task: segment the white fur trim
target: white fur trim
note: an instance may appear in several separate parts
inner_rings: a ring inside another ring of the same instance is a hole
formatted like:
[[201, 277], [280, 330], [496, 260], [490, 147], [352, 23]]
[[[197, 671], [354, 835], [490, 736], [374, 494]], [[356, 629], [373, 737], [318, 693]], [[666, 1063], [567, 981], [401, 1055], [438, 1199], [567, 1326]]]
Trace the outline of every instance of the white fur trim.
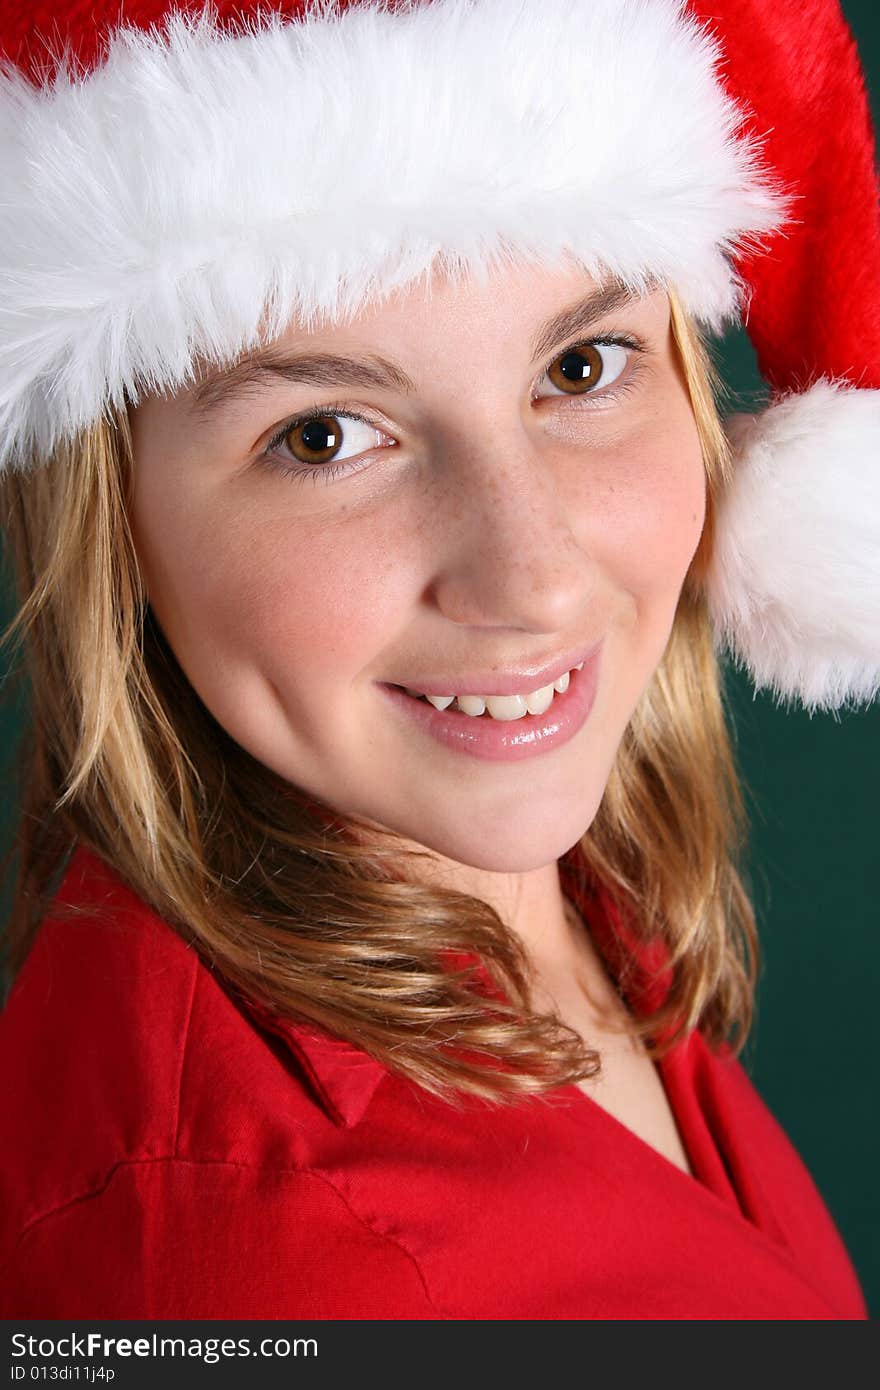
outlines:
[[710, 607], [718, 639], [749, 672], [758, 689], [769, 686], [779, 698], [797, 699], [809, 709], [835, 709], [848, 702], [870, 702], [880, 690], [880, 391], [854, 388], [842, 382], [820, 380], [802, 394], [784, 397], [756, 416], [739, 415], [729, 418], [726, 428], [735, 453], [733, 478], [720, 507], [718, 533], [708, 585]]
[[714, 76], [719, 46], [677, 0], [440, 0], [393, 13], [377, 3], [340, 12], [324, 0], [301, 23], [262, 13], [244, 33], [224, 34], [213, 14], [172, 16], [166, 32], [118, 28], [106, 64], [85, 77], [62, 70], [51, 88], [39, 92], [11, 67], [0, 73], [0, 462], [19, 466], [98, 417], [104, 404], [190, 383], [195, 354], [221, 364], [283, 331], [293, 318], [342, 317], [441, 262], [454, 272], [477, 272], [527, 257], [548, 265], [569, 251], [594, 273], [611, 272], [640, 289], [651, 275], [676, 286], [686, 307], [715, 330], [738, 309], [741, 290], [727, 257], [783, 220], [783, 200], [742, 131], [740, 114]]

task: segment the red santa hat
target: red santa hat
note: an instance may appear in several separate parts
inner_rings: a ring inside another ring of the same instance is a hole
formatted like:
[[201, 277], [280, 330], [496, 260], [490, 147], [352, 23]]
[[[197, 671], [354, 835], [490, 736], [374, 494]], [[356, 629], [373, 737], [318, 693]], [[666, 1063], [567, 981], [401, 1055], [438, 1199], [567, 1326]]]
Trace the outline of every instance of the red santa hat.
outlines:
[[0, 469], [37, 467], [54, 445], [128, 399], [192, 383], [196, 356], [223, 365], [298, 320], [340, 319], [436, 265], [479, 276], [516, 258], [550, 264], [567, 252], [598, 277], [615, 276], [637, 290], [661, 283], [712, 333], [743, 318], [771, 393], [766, 409], [727, 421], [736, 465], [721, 505], [707, 597], [717, 638], [762, 686], [814, 708], [873, 698], [880, 686], [880, 241], [873, 139], [858, 54], [836, 0], [275, 0], [269, 4], [144, 0], [0, 0]]

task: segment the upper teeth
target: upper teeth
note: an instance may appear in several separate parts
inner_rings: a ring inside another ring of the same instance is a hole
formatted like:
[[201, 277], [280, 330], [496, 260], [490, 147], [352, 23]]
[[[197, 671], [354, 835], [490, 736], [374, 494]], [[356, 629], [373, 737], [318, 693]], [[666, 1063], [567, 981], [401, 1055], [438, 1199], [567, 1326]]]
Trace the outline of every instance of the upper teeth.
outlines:
[[[519, 719], [527, 713], [535, 715], [541, 714], [550, 706], [555, 692], [564, 693], [569, 686], [570, 672], [566, 672], [553, 683], [527, 694], [501, 695], [427, 695], [423, 697], [439, 710], [447, 709], [456, 699], [459, 711], [477, 718], [485, 713], [498, 720], [507, 721]], [[420, 698], [422, 693], [406, 687], [408, 695]], [[572, 669], [580, 671], [585, 663], [581, 662]]]

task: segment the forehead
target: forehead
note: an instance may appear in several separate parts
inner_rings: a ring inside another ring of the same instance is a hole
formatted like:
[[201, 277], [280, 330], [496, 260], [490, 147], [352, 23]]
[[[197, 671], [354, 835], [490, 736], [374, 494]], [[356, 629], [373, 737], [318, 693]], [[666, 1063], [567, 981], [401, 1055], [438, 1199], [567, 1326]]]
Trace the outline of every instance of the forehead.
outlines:
[[416, 385], [402, 365], [383, 352], [362, 347], [373, 340], [392, 348], [404, 325], [410, 338], [415, 316], [420, 315], [432, 329], [444, 326], [457, 333], [485, 324], [487, 305], [526, 340], [533, 365], [565, 339], [585, 332], [612, 313], [628, 308], [642, 296], [615, 277], [595, 278], [582, 269], [532, 270], [525, 274], [509, 271], [481, 285], [447, 280], [418, 287], [410, 287], [342, 323], [323, 323], [315, 327], [295, 325], [274, 342], [248, 350], [229, 365], [197, 361], [195, 384], [187, 394], [190, 407], [201, 424], [207, 422], [255, 390], [283, 381], [326, 386], [371, 388], [407, 394], [416, 391]]

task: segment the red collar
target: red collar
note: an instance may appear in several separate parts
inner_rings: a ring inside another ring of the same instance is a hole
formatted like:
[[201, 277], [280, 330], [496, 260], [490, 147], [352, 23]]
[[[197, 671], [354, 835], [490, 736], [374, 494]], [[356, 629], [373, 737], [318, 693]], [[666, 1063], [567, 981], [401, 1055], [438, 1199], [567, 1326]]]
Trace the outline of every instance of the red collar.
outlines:
[[300, 1062], [317, 1097], [330, 1117], [339, 1126], [351, 1127], [359, 1122], [369, 1105], [377, 1086], [388, 1073], [387, 1068], [362, 1049], [344, 1040], [312, 1027], [281, 1018], [253, 1000], [241, 1000], [260, 1025], [285, 1041]]

